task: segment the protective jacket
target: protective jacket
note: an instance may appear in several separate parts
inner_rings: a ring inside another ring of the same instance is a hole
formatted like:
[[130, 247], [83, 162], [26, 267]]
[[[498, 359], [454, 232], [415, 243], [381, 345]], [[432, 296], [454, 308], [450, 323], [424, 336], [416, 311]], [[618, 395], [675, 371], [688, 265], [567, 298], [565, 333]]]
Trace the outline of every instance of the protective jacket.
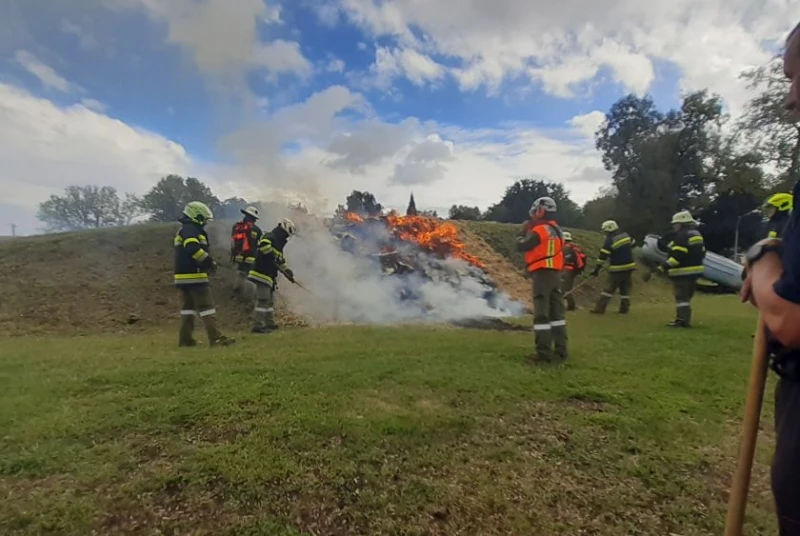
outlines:
[[554, 220], [539, 220], [532, 222], [526, 223], [523, 229], [525, 236], [518, 244], [519, 249], [524, 252], [524, 259], [529, 273], [544, 269], [560, 271], [564, 268], [564, 241], [561, 229]]
[[270, 232], [263, 234], [258, 244], [254, 266], [250, 271], [248, 275], [248, 279], [258, 285], [267, 285], [275, 289], [276, 280], [279, 272], [289, 273], [289, 268], [284, 256], [283, 251], [288, 240], [288, 234], [282, 229], [277, 227]]
[[661, 267], [670, 277], [691, 276], [698, 276], [703, 274], [704, 270], [703, 261], [706, 253], [703, 236], [697, 229], [692, 228], [678, 230], [673, 240], [668, 246], [670, 256]]
[[576, 244], [572, 243], [564, 243], [564, 269], [568, 271], [573, 271], [579, 275], [584, 270], [586, 263], [586, 256]]
[[252, 221], [245, 219], [235, 224], [232, 229], [231, 233], [232, 245], [231, 252], [232, 260], [237, 263], [253, 264], [255, 261], [256, 251], [260, 240], [263, 234], [262, 230]]
[[214, 263], [209, 251], [210, 247], [207, 235], [204, 228], [184, 218], [181, 222], [183, 224], [174, 237], [175, 260], [174, 267], [174, 282], [176, 286], [199, 285], [205, 285], [209, 283], [208, 270], [213, 267]]
[[774, 217], [768, 220], [766, 224], [766, 238], [783, 238], [787, 226], [790, 220], [791, 211], [781, 211], [776, 213]]
[[600, 250], [598, 260], [601, 264], [607, 260], [609, 261], [608, 272], [622, 272], [636, 270], [636, 265], [633, 255], [633, 247], [636, 241], [625, 232], [618, 231], [613, 233], [608, 234], [604, 243]]

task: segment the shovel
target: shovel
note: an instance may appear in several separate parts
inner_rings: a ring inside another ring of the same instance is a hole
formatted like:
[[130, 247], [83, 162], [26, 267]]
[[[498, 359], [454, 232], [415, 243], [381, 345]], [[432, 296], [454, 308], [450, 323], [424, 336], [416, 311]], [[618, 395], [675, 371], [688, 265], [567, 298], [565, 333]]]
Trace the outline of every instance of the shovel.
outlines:
[[759, 316], [753, 347], [753, 358], [746, 401], [742, 438], [737, 468], [732, 485], [728, 505], [724, 536], [741, 536], [743, 528], [746, 505], [755, 450], [766, 381], [768, 360], [765, 325], [763, 319]]

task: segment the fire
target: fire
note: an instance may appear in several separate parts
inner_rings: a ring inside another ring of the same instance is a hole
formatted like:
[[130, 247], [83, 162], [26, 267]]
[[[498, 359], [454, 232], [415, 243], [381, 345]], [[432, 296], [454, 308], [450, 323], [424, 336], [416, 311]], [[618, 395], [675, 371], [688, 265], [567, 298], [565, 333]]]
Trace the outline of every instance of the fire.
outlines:
[[454, 257], [462, 259], [479, 268], [484, 268], [484, 264], [476, 257], [466, 252], [464, 244], [458, 240], [458, 229], [454, 224], [447, 222], [443, 223], [434, 218], [423, 216], [400, 216], [395, 213], [390, 213], [386, 219], [390, 229], [399, 239], [417, 244], [421, 247], [430, 251], [442, 257]]
[[350, 212], [346, 212], [344, 215], [345, 220], [351, 223], [357, 223], [355, 224], [363, 223], [363, 220], [364, 221], [362, 217], [356, 213]]

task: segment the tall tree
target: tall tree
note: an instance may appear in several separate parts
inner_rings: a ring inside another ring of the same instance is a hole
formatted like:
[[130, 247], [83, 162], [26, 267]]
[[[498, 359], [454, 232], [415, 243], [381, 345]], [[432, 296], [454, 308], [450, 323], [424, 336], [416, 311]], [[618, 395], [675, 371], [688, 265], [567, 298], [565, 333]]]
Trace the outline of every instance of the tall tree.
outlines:
[[481, 212], [479, 207], [470, 207], [462, 205], [453, 205], [449, 211], [449, 218], [455, 220], [476, 221], [481, 219]]
[[800, 124], [795, 123], [785, 107], [785, 100], [790, 83], [783, 73], [782, 58], [774, 58], [771, 62], [758, 68], [747, 71], [741, 76], [747, 81], [749, 88], [760, 92], [746, 104], [744, 115], [738, 124], [767, 160], [777, 167], [779, 175], [778, 180], [791, 184], [800, 179]]
[[568, 193], [562, 184], [529, 178], [525, 178], [516, 182], [508, 188], [500, 202], [490, 207], [484, 216], [485, 220], [512, 223], [520, 223], [528, 219], [530, 207], [537, 198], [544, 196], [552, 197], [558, 206], [558, 217], [559, 223], [565, 226], [580, 226], [582, 219], [580, 207], [570, 199]]
[[64, 231], [116, 226], [129, 223], [135, 215], [131, 206], [121, 201], [115, 188], [108, 186], [85, 185], [87, 186], [72, 185], [66, 188], [63, 195], [51, 195], [48, 200], [40, 204], [37, 216], [45, 225], [49, 231]]
[[141, 200], [141, 206], [144, 212], [150, 215], [152, 221], [167, 222], [176, 221], [180, 216], [185, 205], [191, 201], [199, 201], [207, 204], [213, 211], [218, 209], [221, 205], [220, 200], [216, 197], [208, 186], [198, 179], [190, 177], [186, 179], [177, 175], [168, 175], [160, 180]]
[[381, 204], [377, 202], [375, 196], [371, 193], [354, 190], [346, 199], [346, 210], [364, 216], [376, 216], [380, 214], [383, 208]]

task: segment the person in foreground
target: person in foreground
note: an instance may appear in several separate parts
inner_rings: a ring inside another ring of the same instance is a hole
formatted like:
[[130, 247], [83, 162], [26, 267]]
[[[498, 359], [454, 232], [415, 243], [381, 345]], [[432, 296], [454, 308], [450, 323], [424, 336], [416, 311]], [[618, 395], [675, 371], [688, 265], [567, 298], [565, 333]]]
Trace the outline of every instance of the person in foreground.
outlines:
[[217, 266], [209, 251], [210, 247], [205, 225], [213, 219], [213, 214], [209, 207], [201, 202], [194, 201], [187, 204], [179, 220], [182, 225], [174, 237], [173, 242], [175, 253], [174, 283], [182, 292], [181, 322], [179, 336], [179, 346], [195, 347], [197, 343], [193, 336], [195, 316], [199, 316], [204, 324], [211, 346], [227, 346], [236, 342], [224, 336], [219, 329], [216, 319], [216, 311], [211, 295], [209, 273], [214, 273]]
[[[800, 223], [798, 213], [793, 211], [782, 239], [767, 238], [754, 245], [746, 255], [745, 278], [741, 293], [742, 301], [748, 301], [757, 307], [766, 326], [771, 368], [780, 376], [775, 393], [775, 420], [776, 442], [771, 474], [780, 536], [800, 536]], [[788, 36], [784, 58], [784, 70], [791, 83], [786, 106], [795, 121], [800, 113], [800, 23]], [[793, 189], [793, 205], [800, 197], [800, 181]]]
[[561, 287], [561, 273], [564, 267], [564, 242], [563, 233], [555, 220], [556, 202], [551, 197], [542, 197], [534, 201], [529, 213], [531, 219], [523, 225], [518, 241], [518, 249], [523, 252], [528, 274], [532, 280], [534, 319], [534, 329], [536, 353], [528, 357], [529, 362], [550, 362], [554, 360], [553, 350], [558, 361], [564, 361], [568, 358], [567, 347], [567, 335], [563, 294]]

